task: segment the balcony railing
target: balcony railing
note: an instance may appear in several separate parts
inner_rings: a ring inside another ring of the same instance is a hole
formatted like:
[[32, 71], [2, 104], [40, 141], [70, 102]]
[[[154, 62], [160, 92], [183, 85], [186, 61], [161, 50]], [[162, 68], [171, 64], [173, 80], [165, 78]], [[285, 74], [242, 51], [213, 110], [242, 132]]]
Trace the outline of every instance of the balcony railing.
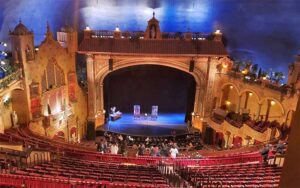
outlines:
[[22, 77], [22, 71], [23, 70], [19, 69], [17, 70], [9, 75], [8, 75], [2, 79], [0, 79], [0, 90], [3, 89], [7, 88], [9, 85], [10, 84], [14, 81], [20, 80]]
[[247, 79], [242, 73], [231, 71], [230, 70], [227, 74], [229, 77], [240, 80], [247, 84], [254, 85], [256, 85], [268, 88], [279, 92], [283, 94], [286, 94], [287, 92], [287, 86], [286, 88], [283, 84], [282, 86], [277, 84], [271, 83], [272, 82], [268, 80], [252, 79], [254, 78]]
[[[144, 31], [122, 31], [122, 38], [133, 39], [143, 39], [144, 37]], [[113, 38], [114, 31], [106, 30], [92, 30], [92, 38]], [[165, 39], [183, 39], [185, 33], [181, 32], [162, 32], [162, 38]], [[196, 33], [192, 33], [192, 40], [205, 40], [210, 38], [211, 34], [212, 33], [206, 33], [194, 32]]]

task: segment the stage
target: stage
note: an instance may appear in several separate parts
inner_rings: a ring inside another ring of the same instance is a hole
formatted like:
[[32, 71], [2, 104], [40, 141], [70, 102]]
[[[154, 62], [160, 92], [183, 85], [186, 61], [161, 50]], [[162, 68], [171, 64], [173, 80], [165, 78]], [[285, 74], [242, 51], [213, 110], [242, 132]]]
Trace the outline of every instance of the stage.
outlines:
[[125, 134], [129, 135], [152, 136], [164, 136], [171, 135], [172, 131], [176, 131], [176, 135], [188, 134], [188, 127], [184, 121], [185, 117], [185, 113], [171, 113], [159, 114], [157, 119], [152, 121], [150, 117], [141, 117], [138, 119], [133, 117], [134, 114], [124, 113], [121, 118], [115, 121], [111, 121], [107, 122], [104, 126], [96, 130], [103, 131], [108, 131], [112, 132]]

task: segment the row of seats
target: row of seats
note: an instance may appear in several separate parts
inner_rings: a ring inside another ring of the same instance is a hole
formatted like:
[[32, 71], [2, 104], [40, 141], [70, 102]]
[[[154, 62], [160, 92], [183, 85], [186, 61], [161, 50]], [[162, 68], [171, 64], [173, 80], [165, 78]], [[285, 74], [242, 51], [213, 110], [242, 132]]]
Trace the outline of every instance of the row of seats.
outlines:
[[196, 187], [206, 187], [217, 186], [226, 188], [229, 187], [236, 187], [234, 188], [243, 187], [255, 188], [258, 187], [278, 187], [281, 172], [282, 168], [275, 165], [271, 165], [259, 163], [250, 163], [246, 164], [243, 163], [239, 164], [228, 165], [208, 166], [201, 166], [193, 167], [177, 168], [176, 170], [179, 175]]
[[48, 163], [45, 163], [31, 167], [26, 168], [14, 171], [13, 173], [17, 175], [36, 177], [52, 178], [67, 179], [83, 181], [91, 181], [112, 182], [133, 183], [142, 185], [153, 184], [160, 187], [164, 187], [168, 186], [168, 181], [158, 172], [157, 167], [151, 166], [146, 166], [126, 164], [118, 164], [112, 163], [83, 160], [77, 158], [63, 157]]

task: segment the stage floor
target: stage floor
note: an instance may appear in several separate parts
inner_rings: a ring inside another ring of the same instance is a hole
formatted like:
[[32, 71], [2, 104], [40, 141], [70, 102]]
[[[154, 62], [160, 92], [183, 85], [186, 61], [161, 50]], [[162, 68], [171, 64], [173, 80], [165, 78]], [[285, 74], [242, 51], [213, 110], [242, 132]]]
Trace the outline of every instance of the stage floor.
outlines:
[[115, 121], [110, 121], [104, 125], [101, 129], [102, 130], [130, 135], [154, 136], [164, 136], [171, 135], [171, 132], [175, 130], [176, 135], [188, 134], [188, 127], [184, 121], [185, 117], [185, 114], [179, 113], [166, 113], [164, 114], [160, 114], [156, 120], [151, 120], [150, 117], [146, 118], [142, 117], [138, 119], [134, 119], [133, 114], [123, 114], [121, 118]]

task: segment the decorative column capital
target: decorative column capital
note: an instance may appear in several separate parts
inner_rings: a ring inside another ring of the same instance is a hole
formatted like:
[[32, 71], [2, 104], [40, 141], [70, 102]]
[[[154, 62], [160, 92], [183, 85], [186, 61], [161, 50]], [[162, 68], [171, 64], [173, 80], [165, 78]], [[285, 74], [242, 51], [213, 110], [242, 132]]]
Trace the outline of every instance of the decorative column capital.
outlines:
[[86, 54], [86, 62], [88, 63], [92, 63], [94, 60], [94, 55], [92, 54]]

